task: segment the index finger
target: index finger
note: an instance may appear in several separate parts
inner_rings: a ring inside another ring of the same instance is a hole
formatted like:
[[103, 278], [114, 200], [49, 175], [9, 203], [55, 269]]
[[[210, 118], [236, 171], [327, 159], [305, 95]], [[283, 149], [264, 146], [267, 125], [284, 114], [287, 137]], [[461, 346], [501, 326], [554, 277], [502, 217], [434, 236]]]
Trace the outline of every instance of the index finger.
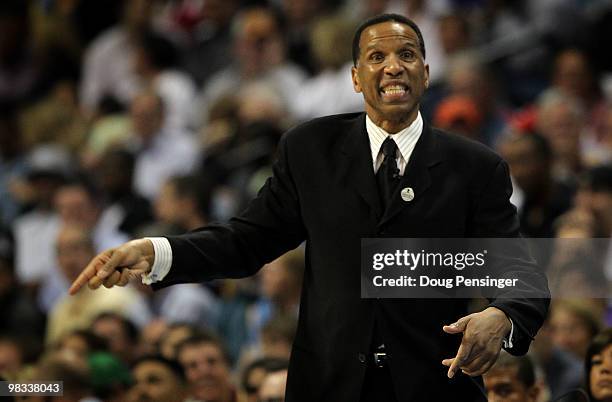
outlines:
[[76, 279], [72, 284], [69, 290], [69, 294], [72, 295], [76, 294], [80, 289], [83, 286], [88, 283], [89, 280], [95, 276], [97, 271], [96, 267], [103, 263], [97, 255], [86, 267], [79, 275]]
[[472, 347], [472, 343], [467, 343], [463, 341], [462, 342], [459, 347], [457, 354], [452, 363], [449, 369], [447, 374], [449, 378], [453, 377], [458, 369], [460, 367], [466, 362], [471, 352]]
[[94, 257], [73, 283], [69, 290], [69, 294], [73, 295], [77, 293], [81, 287], [88, 283], [90, 279], [97, 275], [100, 272], [104, 273], [103, 278], [109, 275], [105, 273], [112, 271], [112, 263], [116, 264], [118, 258], [113, 258], [114, 254], [112, 248]]

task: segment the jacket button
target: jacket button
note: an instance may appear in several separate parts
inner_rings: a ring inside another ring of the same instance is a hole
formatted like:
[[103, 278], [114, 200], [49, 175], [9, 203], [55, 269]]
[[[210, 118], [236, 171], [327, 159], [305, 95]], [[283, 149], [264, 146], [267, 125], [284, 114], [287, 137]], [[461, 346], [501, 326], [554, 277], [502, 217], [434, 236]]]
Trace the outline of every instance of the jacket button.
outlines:
[[366, 355], [362, 353], [359, 353], [358, 355], [358, 359], [361, 363], [365, 363], [366, 361]]

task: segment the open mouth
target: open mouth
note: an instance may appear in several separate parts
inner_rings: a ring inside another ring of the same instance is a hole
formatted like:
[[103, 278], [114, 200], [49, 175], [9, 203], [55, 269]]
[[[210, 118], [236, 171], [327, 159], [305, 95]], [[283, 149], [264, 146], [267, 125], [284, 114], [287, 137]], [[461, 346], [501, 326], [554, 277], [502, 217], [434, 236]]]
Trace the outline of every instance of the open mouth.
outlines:
[[410, 92], [410, 90], [405, 84], [397, 83], [388, 84], [384, 85], [380, 88], [380, 92], [384, 100], [391, 101], [400, 101], [404, 100]]

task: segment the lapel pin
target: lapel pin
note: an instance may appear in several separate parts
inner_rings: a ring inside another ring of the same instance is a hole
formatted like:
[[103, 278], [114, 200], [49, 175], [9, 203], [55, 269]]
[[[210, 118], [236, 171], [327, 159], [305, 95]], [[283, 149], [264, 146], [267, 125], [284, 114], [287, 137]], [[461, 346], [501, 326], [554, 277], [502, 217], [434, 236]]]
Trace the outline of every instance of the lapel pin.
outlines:
[[414, 198], [414, 192], [412, 188], [408, 187], [407, 187], [401, 190], [401, 197], [403, 201], [408, 202], [412, 201]]

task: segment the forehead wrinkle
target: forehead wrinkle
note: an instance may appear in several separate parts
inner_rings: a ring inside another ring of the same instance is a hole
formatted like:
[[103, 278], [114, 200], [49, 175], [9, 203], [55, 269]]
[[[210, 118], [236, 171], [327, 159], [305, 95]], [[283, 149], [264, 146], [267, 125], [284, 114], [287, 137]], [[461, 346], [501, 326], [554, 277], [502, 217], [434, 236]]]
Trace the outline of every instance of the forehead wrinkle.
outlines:
[[386, 39], [392, 37], [398, 37], [398, 40], [403, 40], [401, 44], [401, 46], [408, 46], [416, 49], [418, 46], [415, 42], [403, 36], [401, 36], [393, 35], [395, 36], [379, 37], [369, 40], [365, 50], [368, 50], [378, 46], [381, 40]]

